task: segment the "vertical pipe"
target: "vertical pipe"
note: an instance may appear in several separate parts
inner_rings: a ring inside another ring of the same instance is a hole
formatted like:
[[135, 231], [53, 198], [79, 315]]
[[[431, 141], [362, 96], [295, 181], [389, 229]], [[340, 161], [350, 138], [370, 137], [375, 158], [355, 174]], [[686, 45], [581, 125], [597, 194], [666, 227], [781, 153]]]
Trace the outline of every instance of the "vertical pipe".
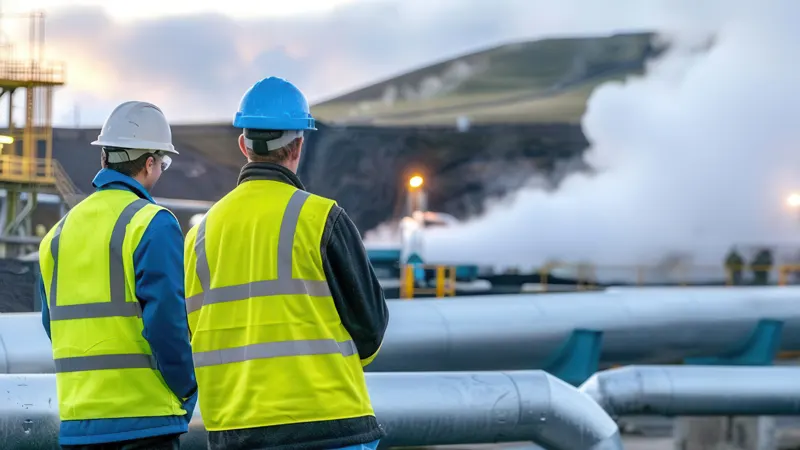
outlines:
[[457, 268], [456, 266], [452, 266], [448, 269], [450, 269], [449, 286], [449, 295], [451, 296], [455, 296], [456, 294]]
[[436, 297], [441, 298], [439, 297], [444, 297], [445, 293], [445, 267], [441, 265], [436, 265]]
[[414, 297], [415, 282], [414, 271], [414, 264], [404, 264], [402, 267], [404, 293], [402, 298], [411, 299]]
[[36, 49], [35, 47], [37, 34], [36, 32], [37, 24], [37, 20], [35, 12], [29, 13], [29, 55], [28, 60], [30, 63], [30, 68], [33, 69], [33, 62], [36, 57]]
[[26, 177], [32, 176], [32, 159], [34, 151], [35, 132], [34, 131], [34, 122], [35, 98], [35, 86], [30, 82], [26, 87], [26, 99], [25, 122], [25, 126], [23, 136], [23, 150], [22, 159], [23, 163], [22, 172]]
[[53, 86], [46, 86], [45, 113], [45, 162], [45, 175], [48, 180], [56, 181], [55, 180], [53, 165], [53, 129], [52, 124], [53, 102]]
[[[8, 194], [7, 190], [5, 198], [0, 198], [0, 235], [2, 235], [1, 232], [4, 229], [7, 222], [6, 215], [7, 217], [8, 201], [9, 203]], [[3, 343], [0, 343], [0, 348], [2, 348]], [[0, 173], [2, 173], [2, 170], [0, 170]], [[1, 374], [6, 372], [0, 372]]]
[[[10, 89], [8, 97], [9, 97], [8, 108], [8, 128], [9, 136], [14, 137], [14, 128], [13, 113], [14, 103], [13, 101], [14, 97], [15, 89]], [[12, 149], [8, 154], [15, 155], [17, 154], [16, 149], [17, 145], [16, 141], [11, 145]]]
[[39, 25], [39, 59], [40, 63], [44, 61], [44, 54], [45, 32], [45, 11], [38, 11]]

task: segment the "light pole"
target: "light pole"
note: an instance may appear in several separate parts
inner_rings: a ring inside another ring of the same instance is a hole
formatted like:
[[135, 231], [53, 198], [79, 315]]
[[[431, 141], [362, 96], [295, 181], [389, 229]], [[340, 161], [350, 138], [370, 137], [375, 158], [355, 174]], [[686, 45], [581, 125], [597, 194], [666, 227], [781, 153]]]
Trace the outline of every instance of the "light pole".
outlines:
[[423, 217], [419, 217], [427, 211], [427, 201], [426, 194], [423, 188], [424, 180], [421, 175], [413, 175], [408, 182], [408, 190], [407, 203], [408, 215], [418, 220], [422, 221]]
[[424, 237], [423, 232], [425, 225], [425, 219], [424, 214], [427, 208], [426, 194], [423, 188], [424, 179], [421, 175], [417, 174], [410, 177], [408, 181], [407, 202], [407, 215], [400, 221], [401, 239], [401, 263], [403, 267], [401, 274], [403, 282], [402, 297], [412, 297], [415, 284], [424, 281], [425, 277], [423, 256], [424, 250]]

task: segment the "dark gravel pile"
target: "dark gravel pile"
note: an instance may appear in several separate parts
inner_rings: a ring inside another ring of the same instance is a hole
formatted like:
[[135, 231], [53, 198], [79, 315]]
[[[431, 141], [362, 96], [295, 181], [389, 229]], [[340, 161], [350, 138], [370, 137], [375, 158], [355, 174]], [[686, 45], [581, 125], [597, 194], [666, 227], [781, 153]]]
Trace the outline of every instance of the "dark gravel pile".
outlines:
[[[542, 175], [551, 186], [556, 185], [564, 171], [563, 162], [579, 159], [588, 144], [578, 124], [503, 124], [474, 126], [462, 133], [454, 127], [354, 127], [318, 125], [319, 130], [309, 134], [298, 174], [310, 191], [338, 200], [363, 233], [401, 214], [407, 178], [418, 171], [425, 176], [430, 209], [448, 213], [462, 219], [482, 212], [486, 198], [503, 196], [518, 189], [534, 175]], [[234, 187], [244, 159], [235, 143], [239, 132], [227, 124], [173, 126], [174, 143], [181, 153], [154, 190], [154, 196], [196, 200], [216, 201]], [[79, 188], [85, 192], [92, 192], [91, 181], [99, 166], [99, 151], [88, 144], [100, 133], [95, 129], [57, 129], [54, 133], [54, 154]], [[51, 214], [40, 222], [52, 227], [58, 217]], [[86, 155], [98, 155], [96, 160]]]
[[23, 262], [12, 259], [0, 259], [0, 313], [19, 312], [29, 312], [34, 310], [34, 301], [38, 301], [38, 296], [36, 293], [36, 289], [38, 277], [38, 267], [37, 263], [29, 262]]
[[579, 125], [567, 124], [492, 125], [476, 126], [463, 133], [452, 127], [419, 127], [415, 128], [385, 127], [320, 127], [319, 131], [310, 135], [299, 175], [311, 191], [337, 200], [347, 211], [361, 231], [365, 232], [401, 214], [407, 179], [416, 172], [424, 174], [430, 209], [448, 213], [462, 219], [481, 213], [486, 200], [514, 192], [536, 175], [544, 176], [546, 187], [555, 187], [566, 170], [586, 169], [581, 162], [581, 157], [588, 144]]

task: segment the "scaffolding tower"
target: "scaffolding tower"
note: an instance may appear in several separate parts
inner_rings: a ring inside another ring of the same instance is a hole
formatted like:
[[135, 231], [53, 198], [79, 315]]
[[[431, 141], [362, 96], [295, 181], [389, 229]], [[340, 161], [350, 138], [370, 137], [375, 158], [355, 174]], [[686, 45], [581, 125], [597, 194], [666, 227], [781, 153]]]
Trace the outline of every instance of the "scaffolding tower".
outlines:
[[[52, 130], [53, 94], [55, 88], [64, 85], [64, 63], [46, 61], [44, 55], [44, 12], [34, 12], [26, 14], [1, 14], [0, 20], [17, 19], [27, 20], [29, 28], [28, 52], [22, 57], [17, 56], [18, 50], [4, 35], [0, 36], [3, 41], [0, 50], [0, 103], [7, 102], [7, 125], [0, 130], [0, 257], [13, 257], [35, 249], [41, 236], [35, 236], [30, 218], [37, 205], [38, 193], [58, 194], [68, 203], [74, 186], [58, 163], [53, 158], [53, 134]], [[24, 102], [21, 109], [16, 103], [20, 98]], [[23, 114], [15, 114], [20, 108]]]

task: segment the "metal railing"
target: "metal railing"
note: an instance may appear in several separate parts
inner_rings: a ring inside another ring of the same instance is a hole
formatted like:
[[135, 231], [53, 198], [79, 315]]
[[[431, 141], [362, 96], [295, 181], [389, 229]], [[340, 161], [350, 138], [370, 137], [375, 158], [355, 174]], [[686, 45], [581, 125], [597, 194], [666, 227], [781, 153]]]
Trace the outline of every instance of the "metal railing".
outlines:
[[[543, 267], [535, 273], [538, 284], [535, 290], [539, 292], [559, 291], [589, 291], [601, 289], [605, 286], [687, 286], [717, 285], [730, 286], [755, 285], [800, 285], [800, 264], [783, 264], [768, 266], [744, 265], [740, 267], [734, 267], [691, 265], [682, 265], [669, 268], [643, 265], [604, 265], [554, 263]], [[425, 264], [408, 264], [401, 266], [400, 279], [400, 298], [409, 299], [419, 295], [433, 295], [437, 297], [456, 296], [456, 266]], [[512, 273], [521, 275], [517, 270]]]
[[6, 155], [0, 155], [0, 181], [23, 183], [47, 184], [54, 185], [56, 182], [53, 160], [49, 160], [42, 158], [29, 158], [17, 155], [10, 154]]
[[0, 84], [3, 81], [10, 81], [20, 83], [47, 84], [55, 85], [65, 83], [65, 67], [63, 63], [57, 62], [46, 62], [31, 60], [0, 60]]
[[55, 184], [60, 196], [66, 204], [68, 208], [74, 207], [80, 200], [83, 196], [83, 192], [78, 189], [61, 164], [57, 160], [52, 160], [52, 164], [55, 176]]
[[591, 290], [603, 285], [657, 286], [661, 285], [676, 286], [721, 285], [728, 286], [751, 285], [800, 285], [800, 264], [754, 265], [729, 266], [691, 265], [677, 265], [669, 268], [645, 265], [609, 266], [586, 264], [573, 264], [553, 263], [538, 269], [539, 290], [548, 291], [558, 284], [560, 290], [564, 290], [565, 283], [575, 290]]
[[[433, 294], [437, 297], [456, 296], [456, 266], [421, 264], [407, 264], [402, 266], [401, 271], [401, 277], [400, 298], [410, 299], [419, 294], [425, 295], [429, 295]], [[435, 275], [433, 288], [427, 287], [427, 272], [433, 270]]]

